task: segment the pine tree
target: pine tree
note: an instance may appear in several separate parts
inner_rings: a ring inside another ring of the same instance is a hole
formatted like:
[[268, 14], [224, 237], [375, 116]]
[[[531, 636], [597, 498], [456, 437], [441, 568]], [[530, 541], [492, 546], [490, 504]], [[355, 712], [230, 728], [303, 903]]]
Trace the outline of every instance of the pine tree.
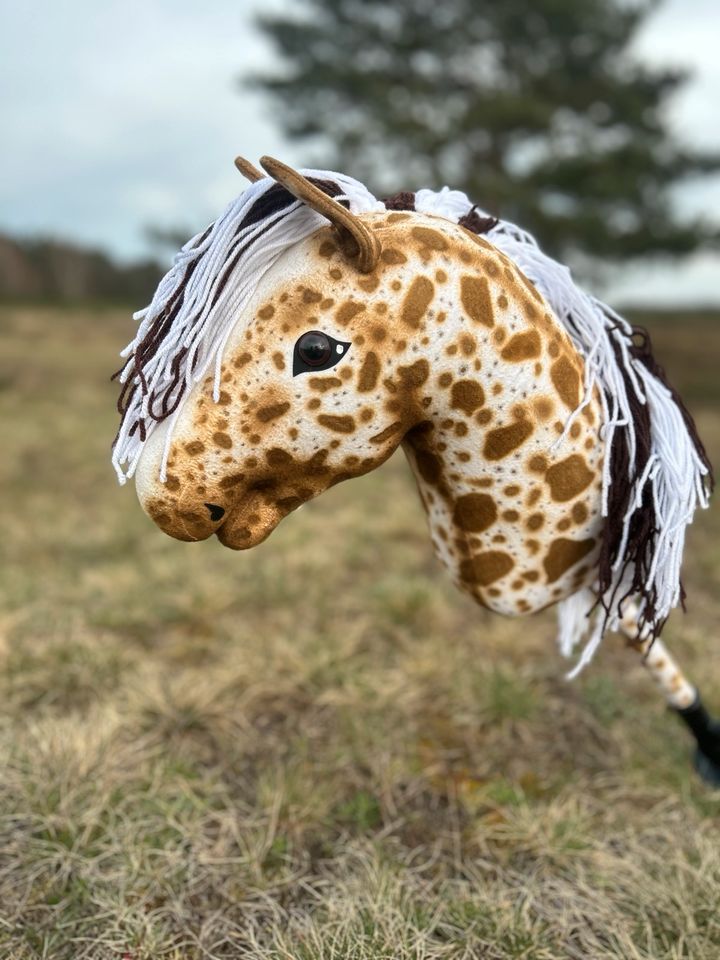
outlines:
[[287, 135], [323, 146], [307, 160], [362, 178], [377, 195], [446, 184], [462, 189], [485, 209], [530, 229], [551, 253], [572, 260], [589, 256], [608, 262], [662, 253], [679, 256], [719, 236], [705, 221], [679, 218], [671, 200], [671, 188], [683, 181], [720, 171], [720, 157], [678, 144], [667, 126], [666, 104], [688, 80], [687, 72], [647, 67], [632, 56], [631, 43], [657, 0], [643, 0], [632, 5], [620, 0], [322, 0], [300, 0], [299, 17], [260, 15], [257, 26], [272, 40], [282, 59], [279, 70], [250, 77], [245, 82], [269, 95]]

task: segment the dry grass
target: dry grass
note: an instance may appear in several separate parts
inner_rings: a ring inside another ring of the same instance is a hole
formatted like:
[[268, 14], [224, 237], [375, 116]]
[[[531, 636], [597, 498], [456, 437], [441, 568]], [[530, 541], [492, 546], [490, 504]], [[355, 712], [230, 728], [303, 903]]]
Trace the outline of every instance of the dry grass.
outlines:
[[[233, 554], [214, 542], [190, 546], [166, 539], [142, 516], [130, 489], [117, 489], [107, 461], [115, 389], [105, 381], [131, 323], [119, 312], [7, 310], [0, 313], [0, 415], [3, 423], [0, 651], [0, 956], [11, 958], [144, 958], [247, 957], [265, 960], [444, 958], [629, 958], [716, 960], [720, 953], [720, 801], [690, 773], [688, 740], [629, 653], [612, 639], [578, 683], [563, 682], [551, 615], [515, 622], [491, 617], [454, 592], [434, 560], [407, 467], [397, 458], [375, 475], [339, 486], [283, 523], [267, 543], [247, 554]], [[672, 620], [665, 638], [719, 709], [720, 662], [713, 652], [720, 611], [717, 509], [693, 527], [687, 567], [691, 614]], [[720, 450], [715, 365], [720, 354], [720, 328], [712, 317], [654, 323], [659, 352], [687, 389], [712, 453]]]

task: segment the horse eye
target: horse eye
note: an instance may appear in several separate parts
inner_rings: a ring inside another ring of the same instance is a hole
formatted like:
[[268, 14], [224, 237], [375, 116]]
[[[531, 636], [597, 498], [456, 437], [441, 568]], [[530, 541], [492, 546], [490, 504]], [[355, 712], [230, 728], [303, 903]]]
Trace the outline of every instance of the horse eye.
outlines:
[[301, 359], [307, 364], [312, 367], [318, 367], [323, 365], [331, 356], [331, 346], [329, 338], [325, 334], [313, 331], [305, 334], [298, 340], [298, 353]]
[[296, 342], [294, 350], [293, 367], [293, 376], [303, 372], [325, 370], [331, 368], [345, 355], [351, 344], [347, 342], [341, 342], [320, 331], [310, 331], [303, 334]]

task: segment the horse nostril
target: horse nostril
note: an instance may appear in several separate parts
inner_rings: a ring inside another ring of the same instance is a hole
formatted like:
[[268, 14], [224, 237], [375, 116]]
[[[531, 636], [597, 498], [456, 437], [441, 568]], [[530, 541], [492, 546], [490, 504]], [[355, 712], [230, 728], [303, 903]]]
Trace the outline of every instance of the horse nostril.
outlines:
[[204, 503], [209, 512], [211, 520], [214, 522], [221, 520], [225, 513], [225, 509], [218, 505], [210, 503]]

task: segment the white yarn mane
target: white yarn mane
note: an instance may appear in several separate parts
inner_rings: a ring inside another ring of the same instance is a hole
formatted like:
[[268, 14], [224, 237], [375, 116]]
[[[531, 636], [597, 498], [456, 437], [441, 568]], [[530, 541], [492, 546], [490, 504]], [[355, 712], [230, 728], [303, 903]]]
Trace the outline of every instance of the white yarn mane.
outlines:
[[[592, 658], [606, 631], [618, 629], [633, 570], [628, 576], [626, 550], [631, 523], [637, 512], [645, 508], [649, 490], [655, 519], [653, 551], [646, 587], [655, 599], [650, 625], [657, 633], [672, 609], [681, 601], [680, 571], [686, 530], [697, 507], [708, 506], [707, 469], [691, 437], [681, 411], [669, 389], [630, 351], [633, 328], [607, 305], [576, 287], [569, 269], [543, 253], [532, 236], [510, 222], [498, 221], [484, 236], [518, 266], [543, 295], [585, 361], [584, 394], [577, 409], [571, 413], [550, 453], [557, 450], [598, 385], [603, 409], [602, 437], [606, 447], [602, 487], [602, 515], [606, 517], [614, 467], [610, 453], [616, 430], [625, 431], [632, 493], [623, 521], [621, 545], [613, 565], [614, 580], [600, 603], [592, 590], [579, 591], [558, 604], [560, 650], [569, 657], [578, 642], [585, 640], [584, 649], [567, 678], [574, 678]], [[236, 321], [253, 295], [262, 277], [285, 251], [327, 223], [323, 217], [298, 200], [243, 227], [243, 223], [276, 183], [262, 178], [231, 203], [216, 222], [181, 248], [148, 307], [134, 315], [140, 322], [137, 334], [121, 355], [128, 359], [119, 378], [128, 393], [112, 458], [120, 483], [133, 475], [147, 439], [162, 419], [169, 419], [161, 468], [163, 482], [174, 426], [193, 385], [204, 379], [214, 367], [214, 398], [219, 399], [222, 352]], [[415, 194], [415, 211], [441, 216], [456, 223], [472, 211], [488, 216], [462, 192], [445, 188], [439, 191], [421, 190]], [[301, 170], [304, 176], [338, 184], [343, 192], [335, 197], [355, 214], [386, 209], [359, 181], [331, 171]], [[637, 475], [637, 438], [630, 400], [647, 406], [650, 415], [651, 453], [642, 473]], [[140, 368], [135, 354], [155, 328], [160, 328], [159, 347]], [[166, 414], [153, 414], [152, 398], [164, 393]], [[172, 304], [176, 310], [167, 329], [161, 327]], [[639, 610], [642, 623], [645, 600], [641, 598]]]

